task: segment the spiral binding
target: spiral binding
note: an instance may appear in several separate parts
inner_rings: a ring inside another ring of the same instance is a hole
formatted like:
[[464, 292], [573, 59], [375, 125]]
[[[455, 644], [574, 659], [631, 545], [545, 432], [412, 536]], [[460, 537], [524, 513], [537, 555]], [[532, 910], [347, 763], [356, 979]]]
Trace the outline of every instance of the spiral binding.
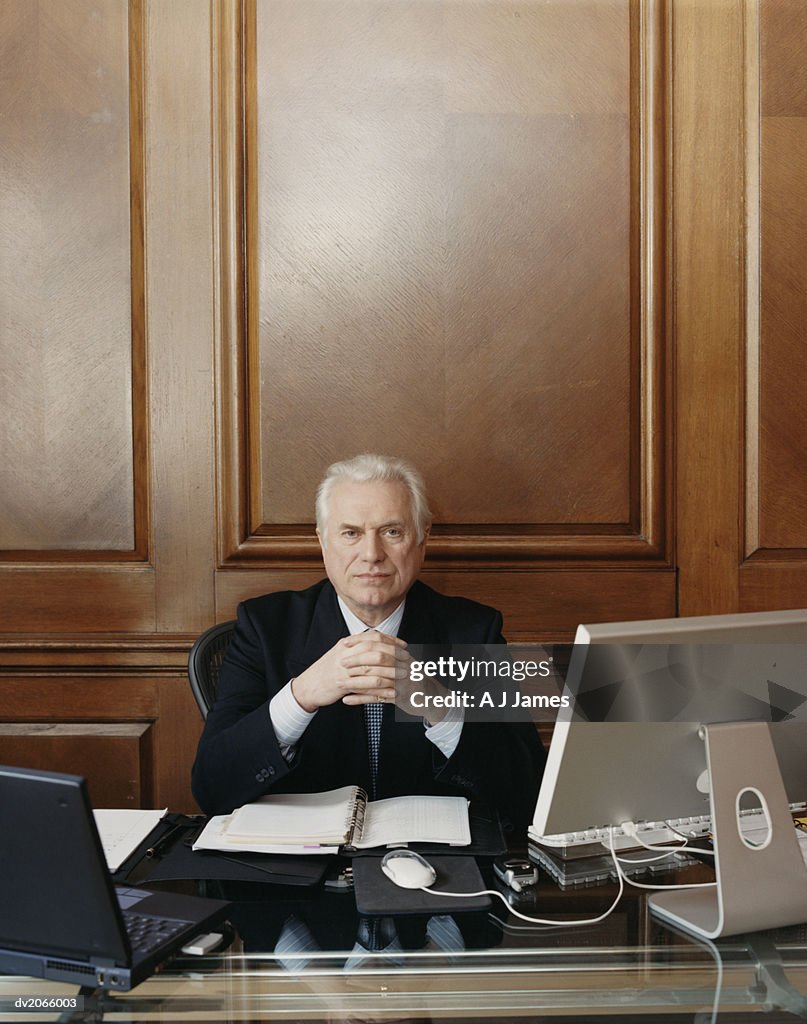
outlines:
[[362, 835], [368, 800], [368, 796], [365, 790], [361, 787], [357, 786], [355, 789], [355, 798], [353, 808], [348, 817], [346, 824], [346, 833], [348, 837], [348, 841], [345, 845], [345, 850], [355, 850], [356, 848], [353, 844], [354, 837], [360, 839]]

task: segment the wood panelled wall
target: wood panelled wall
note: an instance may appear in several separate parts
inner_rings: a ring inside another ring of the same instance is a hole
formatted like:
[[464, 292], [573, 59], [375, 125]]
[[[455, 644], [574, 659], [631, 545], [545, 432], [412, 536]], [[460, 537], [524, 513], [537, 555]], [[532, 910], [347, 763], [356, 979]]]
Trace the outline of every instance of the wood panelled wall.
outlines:
[[310, 516], [314, 487], [325, 464], [360, 450], [397, 451], [424, 469], [438, 520], [426, 570], [429, 583], [500, 606], [512, 639], [568, 640], [577, 622], [807, 605], [804, 376], [798, 372], [805, 333], [807, 178], [807, 15], [799, 0], [361, 0], [40, 0], [7, 0], [0, 9], [1, 207], [6, 244], [0, 259], [0, 760], [87, 773], [96, 803], [191, 806], [187, 775], [201, 723], [187, 687], [184, 658], [194, 636], [251, 594], [312, 583], [322, 574]]

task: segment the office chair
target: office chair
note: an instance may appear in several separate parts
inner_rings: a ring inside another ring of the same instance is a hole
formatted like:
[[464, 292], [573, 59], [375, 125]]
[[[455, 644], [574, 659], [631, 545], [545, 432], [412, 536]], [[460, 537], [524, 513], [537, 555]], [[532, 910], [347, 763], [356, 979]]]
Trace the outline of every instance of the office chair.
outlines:
[[233, 635], [236, 621], [232, 620], [211, 627], [201, 634], [195, 642], [189, 653], [188, 670], [190, 685], [203, 719], [206, 719], [209, 709], [215, 701], [222, 661]]

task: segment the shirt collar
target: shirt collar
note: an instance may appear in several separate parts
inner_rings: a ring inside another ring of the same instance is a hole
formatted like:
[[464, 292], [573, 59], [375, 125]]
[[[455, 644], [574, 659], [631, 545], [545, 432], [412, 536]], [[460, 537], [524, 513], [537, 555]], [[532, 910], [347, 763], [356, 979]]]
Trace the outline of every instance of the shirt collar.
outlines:
[[337, 599], [341, 611], [350, 634], [355, 635], [370, 629], [397, 637], [403, 617], [405, 605], [405, 598], [399, 605], [388, 617], [376, 626], [369, 626], [354, 614], [338, 594]]

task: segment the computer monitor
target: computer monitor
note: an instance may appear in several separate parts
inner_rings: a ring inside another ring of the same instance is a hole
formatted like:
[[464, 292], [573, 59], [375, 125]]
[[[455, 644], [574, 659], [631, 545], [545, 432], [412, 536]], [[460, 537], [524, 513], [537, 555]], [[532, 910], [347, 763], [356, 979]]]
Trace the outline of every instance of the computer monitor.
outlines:
[[[593, 826], [711, 814], [715, 839], [717, 887], [653, 896], [650, 907], [662, 918], [706, 938], [807, 921], [807, 874], [793, 829], [787, 801], [807, 800], [807, 675], [807, 610], [782, 611], [579, 626], [567, 676], [570, 707], [562, 709], [555, 727], [532, 826], [538, 835], [587, 830]], [[762, 846], [750, 848], [740, 829], [739, 812], [749, 801], [761, 808], [771, 827]]]

